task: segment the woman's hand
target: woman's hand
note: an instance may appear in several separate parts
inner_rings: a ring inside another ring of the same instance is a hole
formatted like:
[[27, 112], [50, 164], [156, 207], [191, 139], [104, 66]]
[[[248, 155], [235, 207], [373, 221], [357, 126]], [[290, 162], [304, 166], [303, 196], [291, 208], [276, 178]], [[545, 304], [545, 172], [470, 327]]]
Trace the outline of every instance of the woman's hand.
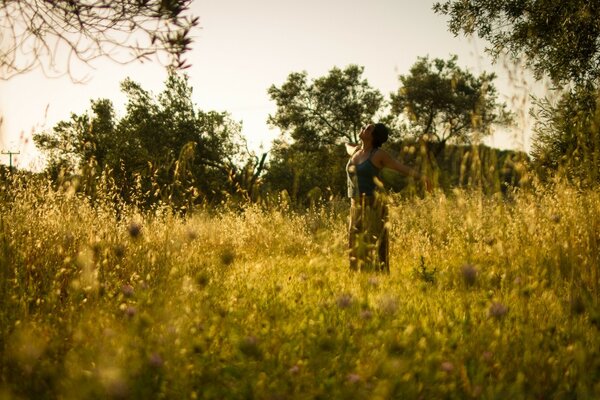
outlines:
[[348, 155], [352, 156], [355, 153], [358, 146], [357, 144], [347, 143], [349, 142], [345, 143], [346, 150], [348, 154]]

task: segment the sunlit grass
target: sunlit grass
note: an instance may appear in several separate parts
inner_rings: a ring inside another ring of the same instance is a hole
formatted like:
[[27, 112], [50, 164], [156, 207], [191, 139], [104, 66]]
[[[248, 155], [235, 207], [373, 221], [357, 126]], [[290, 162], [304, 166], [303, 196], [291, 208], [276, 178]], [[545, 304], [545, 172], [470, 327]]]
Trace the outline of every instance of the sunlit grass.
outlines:
[[244, 208], [200, 209], [188, 217], [174, 216], [166, 207], [145, 213], [124, 206], [116, 216], [110, 203], [91, 206], [72, 191], [54, 192], [43, 185], [7, 186], [0, 216], [1, 331], [0, 398], [204, 398], [369, 398], [595, 398], [600, 396], [600, 314], [598, 288], [600, 224], [600, 193], [561, 186], [513, 193], [503, 198], [462, 191], [412, 199], [390, 198], [391, 274], [350, 273], [346, 255], [347, 204], [337, 200], [300, 213], [282, 205], [266, 209], [256, 205]]

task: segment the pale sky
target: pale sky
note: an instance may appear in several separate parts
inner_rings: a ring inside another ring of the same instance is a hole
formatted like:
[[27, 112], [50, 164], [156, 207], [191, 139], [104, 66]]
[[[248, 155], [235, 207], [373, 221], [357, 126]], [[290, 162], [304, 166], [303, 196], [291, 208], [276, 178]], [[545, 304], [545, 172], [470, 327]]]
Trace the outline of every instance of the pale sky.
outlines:
[[[310, 79], [322, 76], [335, 66], [343, 68], [350, 64], [357, 64], [365, 67], [363, 76], [386, 97], [399, 88], [398, 75], [407, 73], [420, 55], [446, 59], [452, 54], [458, 54], [458, 64], [476, 74], [486, 71], [495, 71], [499, 76], [495, 83], [504, 101], [525, 116], [528, 89], [519, 85], [520, 78], [509, 77], [508, 69], [501, 65], [492, 66], [487, 55], [483, 54], [485, 42], [453, 36], [447, 29], [447, 18], [433, 13], [433, 0], [195, 0], [192, 5], [193, 14], [200, 17], [201, 29], [196, 32], [192, 51], [186, 56], [192, 67], [187, 70], [193, 90], [193, 100], [201, 110], [228, 111], [234, 120], [243, 121], [243, 132], [252, 150], [267, 149], [279, 132], [267, 128], [266, 119], [275, 109], [266, 92], [272, 84], [280, 86], [291, 72], [307, 71]], [[118, 112], [122, 112], [126, 98], [119, 92], [119, 83], [127, 77], [139, 82], [143, 88], [157, 94], [162, 90], [167, 71], [156, 63], [135, 63], [124, 66], [101, 61], [95, 65], [96, 69], [83, 71], [91, 76], [86, 84], [73, 83], [68, 77], [49, 79], [38, 71], [0, 82], [0, 114], [3, 118], [0, 140], [0, 149], [21, 152], [12, 160], [18, 167], [40, 169], [42, 161], [31, 140], [33, 132], [49, 129], [60, 120], [68, 119], [72, 112], [79, 114], [89, 109], [90, 99], [105, 98], [112, 100]], [[501, 132], [486, 142], [492, 146], [529, 150], [529, 138], [521, 127], [509, 133]], [[0, 155], [0, 162], [8, 165], [8, 156]], [[527, 125], [526, 118], [519, 116], [520, 123]]]

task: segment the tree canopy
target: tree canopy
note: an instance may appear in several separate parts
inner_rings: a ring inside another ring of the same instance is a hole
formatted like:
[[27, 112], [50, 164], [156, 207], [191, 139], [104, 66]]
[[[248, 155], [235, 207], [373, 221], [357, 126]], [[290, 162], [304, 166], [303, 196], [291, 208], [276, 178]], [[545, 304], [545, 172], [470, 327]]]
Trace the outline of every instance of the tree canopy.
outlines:
[[493, 83], [496, 75], [483, 72], [479, 77], [457, 66], [457, 56], [452, 56], [447, 61], [440, 59], [431, 60], [427, 57], [419, 58], [407, 74], [399, 77], [401, 85], [397, 92], [391, 95], [391, 110], [395, 117], [402, 117], [407, 123], [409, 132], [418, 137], [426, 136], [431, 140], [443, 144], [449, 141], [462, 144], [471, 143], [475, 135], [488, 136], [493, 125], [503, 125], [511, 122], [511, 116], [505, 104], [497, 102], [498, 94]]
[[274, 115], [269, 116], [268, 122], [289, 136], [296, 144], [316, 147], [333, 144], [342, 140], [357, 142], [357, 135], [361, 127], [373, 120], [383, 104], [384, 99], [379, 91], [370, 87], [368, 81], [362, 77], [364, 68], [356, 65], [351, 65], [342, 70], [335, 67], [325, 76], [309, 81], [306, 72], [291, 73], [284, 84], [279, 87], [274, 85], [269, 88], [268, 92], [272, 100], [276, 102], [277, 109]]
[[314, 189], [329, 190], [337, 194], [341, 193], [345, 184], [344, 162], [346, 155], [345, 150], [339, 144], [343, 141], [358, 142], [357, 136], [362, 126], [372, 121], [381, 110], [385, 100], [379, 91], [371, 87], [366, 79], [362, 77], [364, 68], [353, 64], [343, 69], [335, 67], [326, 75], [309, 81], [307, 72], [295, 72], [290, 74], [285, 82], [279, 87], [274, 85], [269, 88], [268, 93], [277, 106], [275, 114], [270, 116], [268, 122], [281, 130], [282, 134], [280, 138], [274, 141], [266, 178], [272, 190], [286, 190], [294, 198], [302, 198]]
[[76, 64], [88, 64], [98, 58], [107, 57], [120, 63], [126, 63], [136, 60], [145, 60], [152, 56], [169, 56], [168, 65], [183, 69], [188, 65], [183, 57], [184, 53], [189, 50], [192, 40], [190, 35], [191, 29], [198, 25], [198, 18], [188, 15], [190, 0], [126, 0], [74, 1], [70, 0], [40, 1], [9, 0], [0, 2], [0, 79], [8, 79], [13, 76], [40, 67], [47, 74], [53, 75], [66, 73], [73, 77]]
[[[35, 144], [48, 156], [48, 169], [56, 177], [60, 172], [69, 174], [89, 172], [96, 177], [107, 171], [124, 199], [131, 199], [141, 183], [148, 204], [158, 200], [172, 201], [200, 197], [208, 200], [219, 198], [225, 192], [235, 191], [236, 175], [246, 160], [245, 142], [241, 136], [241, 125], [231, 120], [227, 113], [198, 110], [191, 100], [192, 90], [185, 75], [171, 73], [167, 79], [164, 91], [156, 97], [128, 78], [120, 86], [127, 97], [126, 114], [121, 118], [116, 118], [112, 102], [106, 99], [91, 100], [91, 112], [80, 115], [72, 114], [70, 119], [56, 124], [52, 130], [34, 135]], [[196, 191], [193, 195], [181, 191]]]
[[534, 1], [530, 0], [485, 0], [471, 1], [447, 0], [434, 4], [434, 11], [450, 16], [449, 27], [453, 33], [476, 34], [490, 43], [487, 51], [495, 57], [505, 52], [516, 59], [524, 59], [527, 66], [531, 67], [538, 78], [545, 76], [550, 77], [560, 95], [559, 100], [554, 103], [547, 99], [537, 100], [533, 114], [536, 118], [535, 134], [532, 152], [535, 164], [546, 175], [561, 169], [569, 178], [576, 178], [581, 182], [599, 182], [597, 170], [600, 151], [598, 124], [600, 69], [600, 4], [594, 1], [576, 0], [555, 1], [551, 0]]
[[435, 12], [450, 16], [449, 29], [455, 34], [463, 33], [468, 35], [476, 33], [480, 37], [489, 41], [490, 46], [486, 49], [494, 58], [505, 52], [516, 58], [524, 56], [527, 64], [534, 70], [538, 78], [546, 74], [558, 85], [573, 82], [577, 84], [596, 81], [600, 76], [600, 5], [597, 1], [579, 0], [479, 0], [475, 1], [445, 0], [434, 5]]

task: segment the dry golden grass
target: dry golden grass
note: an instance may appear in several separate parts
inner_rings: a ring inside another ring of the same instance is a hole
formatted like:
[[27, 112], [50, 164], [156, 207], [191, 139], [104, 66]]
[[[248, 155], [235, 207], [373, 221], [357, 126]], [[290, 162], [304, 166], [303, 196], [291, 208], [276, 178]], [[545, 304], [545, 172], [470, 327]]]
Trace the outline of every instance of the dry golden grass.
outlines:
[[176, 216], [166, 208], [144, 213], [123, 206], [117, 219], [110, 202], [92, 205], [73, 191], [54, 192], [44, 184], [6, 185], [0, 212], [0, 398], [204, 398], [353, 398], [458, 398], [515, 399], [524, 398], [600, 398], [600, 313], [598, 287], [600, 224], [600, 194], [559, 185], [494, 197], [467, 190], [412, 199], [391, 198], [391, 274], [350, 273], [345, 254], [347, 205], [334, 201], [301, 213], [283, 205], [266, 209], [253, 205], [235, 211], [202, 209], [186, 217]]

